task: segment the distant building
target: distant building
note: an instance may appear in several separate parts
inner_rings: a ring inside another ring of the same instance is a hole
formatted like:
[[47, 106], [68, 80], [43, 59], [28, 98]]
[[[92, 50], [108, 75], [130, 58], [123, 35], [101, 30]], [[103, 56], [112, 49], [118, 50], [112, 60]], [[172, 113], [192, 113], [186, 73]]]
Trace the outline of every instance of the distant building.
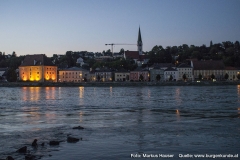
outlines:
[[193, 67], [194, 78], [195, 80], [199, 80], [199, 75], [201, 75], [203, 80], [211, 80], [211, 76], [212, 74], [214, 75], [216, 80], [224, 80], [225, 70], [225, 66], [223, 62], [222, 61], [212, 60], [204, 60], [200, 61], [196, 60], [192, 60], [191, 63], [191, 67]]
[[149, 70], [145, 68], [146, 69], [142, 69], [141, 67], [136, 68], [134, 71], [130, 71], [130, 81], [140, 81], [140, 76], [143, 76], [143, 80], [141, 81], [149, 81], [150, 75], [149, 74]]
[[7, 81], [7, 77], [6, 79], [8, 68], [0, 68], [0, 81]]
[[96, 81], [104, 82], [108, 81], [112, 81], [112, 71], [110, 69], [106, 69], [105, 68], [101, 69], [96, 69], [95, 72]]
[[35, 55], [27, 55], [20, 66], [19, 67], [19, 80], [22, 81], [28, 81], [47, 82], [45, 81], [53, 82], [57, 82], [57, 66], [56, 66], [51, 62], [50, 58], [46, 57], [45, 54], [37, 54]]
[[[156, 81], [154, 82], [159, 81], [164, 81], [164, 69], [161, 69], [160, 66], [155, 66], [155, 67], [150, 69], [150, 81]], [[158, 81], [157, 77], [160, 76], [159, 78], [160, 78]]]
[[[179, 79], [179, 74], [178, 70], [171, 67], [170, 67], [164, 70], [164, 80], [167, 81], [178, 81]], [[170, 78], [172, 75], [172, 80], [170, 80]]]
[[80, 57], [78, 58], [76, 63], [80, 65], [81, 67], [84, 63], [84, 62], [82, 58]]
[[63, 69], [59, 70], [59, 74], [58, 79], [59, 82], [76, 82], [74, 83], [78, 82], [89, 81], [90, 77], [89, 76], [89, 71], [86, 70], [81, 68], [76, 67], [72, 67], [72, 68]]
[[183, 79], [183, 75], [185, 74], [186, 76], [186, 80], [194, 80], [193, 75], [193, 68], [191, 66], [184, 63], [183, 63], [178, 66], [177, 67], [178, 72], [179, 76], [178, 80], [179, 78], [179, 80]]
[[233, 81], [238, 80], [237, 76], [238, 74], [238, 69], [234, 67], [228, 67], [230, 66], [226, 67], [225, 68], [225, 72], [224, 77], [226, 73], [229, 75], [228, 80]]
[[130, 72], [126, 70], [122, 69], [118, 71], [115, 71], [114, 74], [114, 81], [129, 81], [130, 79]]

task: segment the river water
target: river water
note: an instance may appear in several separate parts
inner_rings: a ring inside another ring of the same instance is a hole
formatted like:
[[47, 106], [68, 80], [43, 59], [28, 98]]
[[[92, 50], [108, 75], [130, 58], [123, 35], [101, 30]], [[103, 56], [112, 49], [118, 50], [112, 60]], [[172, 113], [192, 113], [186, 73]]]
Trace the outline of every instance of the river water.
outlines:
[[[240, 155], [240, 86], [165, 86], [153, 87], [39, 87], [0, 88], [0, 159], [4, 159], [9, 155], [16, 159], [24, 159], [24, 154], [17, 153], [16, 150], [24, 146], [28, 146], [28, 153], [35, 155], [37, 159], [47, 160], [64, 159], [129, 159], [132, 157], [156, 156], [158, 157], [166, 155], [175, 156], [171, 159], [188, 159], [189, 156], [196, 154], [208, 155], [225, 154]], [[67, 143], [66, 139], [68, 135], [78, 138], [82, 138], [82, 140], [76, 143]], [[51, 146], [48, 144], [50, 140], [57, 140], [61, 141], [60, 146]], [[38, 148], [32, 148], [31, 143], [35, 138], [38, 139]], [[81, 126], [86, 129], [81, 130], [71, 129], [77, 126]], [[39, 145], [44, 142], [44, 146]]]

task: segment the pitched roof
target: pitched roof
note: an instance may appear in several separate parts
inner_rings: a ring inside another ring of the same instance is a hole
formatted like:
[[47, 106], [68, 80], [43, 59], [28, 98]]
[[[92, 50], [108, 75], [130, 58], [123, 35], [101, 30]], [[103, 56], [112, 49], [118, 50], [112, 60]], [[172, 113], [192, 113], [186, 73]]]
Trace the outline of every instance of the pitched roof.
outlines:
[[68, 68], [59, 70], [60, 71], [82, 71], [87, 72], [89, 71], [82, 68], [76, 67], [70, 67], [72, 68]]
[[170, 63], [155, 63], [150, 67], [152, 67], [155, 68], [153, 67], [162, 68], [175, 67], [174, 64]]
[[125, 54], [126, 58], [139, 59], [139, 52], [137, 51], [125, 51]]
[[177, 71], [177, 70], [171, 67], [167, 67], [169, 68], [165, 69], [165, 71]]
[[193, 68], [191, 66], [184, 63], [180, 64], [177, 68]]
[[221, 61], [211, 60], [207, 60], [205, 61], [192, 61], [194, 70], [224, 70], [225, 68], [225, 66], [223, 62]]
[[46, 57], [46, 55], [44, 54], [37, 54], [35, 55], [28, 55], [24, 58], [23, 63], [19, 66], [37, 66], [41, 65], [50, 66], [54, 66], [54, 65], [50, 59], [51, 58]]
[[226, 65], [225, 70], [239, 70], [237, 68], [229, 66], [227, 66]]

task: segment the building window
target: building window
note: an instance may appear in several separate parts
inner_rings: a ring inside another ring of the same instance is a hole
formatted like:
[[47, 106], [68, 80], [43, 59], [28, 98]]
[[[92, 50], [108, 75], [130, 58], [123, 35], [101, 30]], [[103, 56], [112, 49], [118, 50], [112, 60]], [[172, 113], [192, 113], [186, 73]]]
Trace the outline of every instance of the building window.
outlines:
[[39, 74], [39, 72], [36, 73]]

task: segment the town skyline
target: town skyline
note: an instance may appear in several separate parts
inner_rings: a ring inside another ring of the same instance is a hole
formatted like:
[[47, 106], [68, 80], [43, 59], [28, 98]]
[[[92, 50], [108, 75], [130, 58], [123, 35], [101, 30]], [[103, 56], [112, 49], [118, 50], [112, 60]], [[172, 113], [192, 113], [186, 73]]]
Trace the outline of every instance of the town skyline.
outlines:
[[[184, 44], [200, 46], [204, 44], [208, 46], [211, 40], [214, 43], [220, 43], [224, 41], [238, 41], [240, 34], [240, 23], [238, 20], [240, 1], [235, 0], [229, 1], [220, 0], [216, 1], [191, 1], [187, 0], [181, 1], [154, 1], [139, 1], [135, 0], [131, 1], [119, 1], [115, 2], [106, 0], [102, 1], [43, 1], [5, 1], [1, 2], [2, 8], [0, 18], [4, 24], [0, 26], [1, 32], [1, 38], [0, 42], [1, 46], [0, 51], [10, 55], [14, 50], [18, 56], [32, 54], [45, 54], [48, 56], [55, 54], [63, 54], [67, 51], [78, 51], [101, 52], [105, 50], [111, 49], [111, 46], [106, 46], [105, 43], [137, 43], [138, 29], [140, 25], [143, 44], [143, 51], [149, 51], [156, 45], [161, 45], [165, 48], [167, 46], [178, 46]], [[114, 52], [119, 52], [121, 48], [131, 51], [136, 51], [138, 47], [133, 45], [125, 46], [118, 45], [113, 48]]]

